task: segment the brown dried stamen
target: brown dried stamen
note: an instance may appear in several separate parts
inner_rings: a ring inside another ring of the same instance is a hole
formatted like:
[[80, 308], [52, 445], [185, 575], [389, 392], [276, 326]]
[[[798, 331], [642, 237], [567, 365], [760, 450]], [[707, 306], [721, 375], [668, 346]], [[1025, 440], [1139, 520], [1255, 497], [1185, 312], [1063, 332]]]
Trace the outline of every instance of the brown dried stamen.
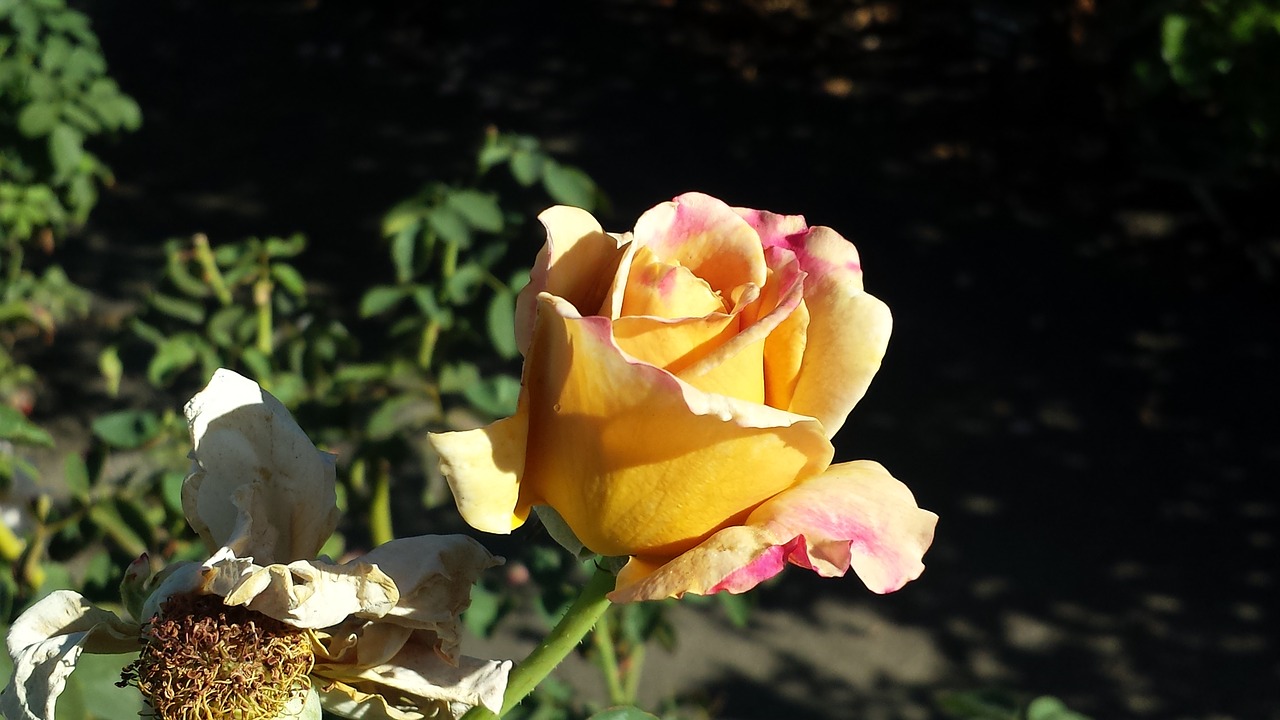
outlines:
[[191, 720], [217, 718], [240, 720], [266, 720], [278, 716], [290, 699], [310, 688], [309, 674], [314, 663], [310, 633], [241, 606], [228, 606], [216, 595], [174, 595], [162, 605], [161, 612], [142, 628], [143, 648], [138, 659], [124, 669], [119, 686], [136, 685], [160, 720]]

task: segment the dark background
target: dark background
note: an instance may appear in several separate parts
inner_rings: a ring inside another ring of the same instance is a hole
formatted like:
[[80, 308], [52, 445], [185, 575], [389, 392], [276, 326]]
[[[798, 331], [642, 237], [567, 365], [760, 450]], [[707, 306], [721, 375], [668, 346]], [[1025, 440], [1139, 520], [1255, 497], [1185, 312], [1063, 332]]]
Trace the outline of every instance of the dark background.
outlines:
[[[645, 208], [688, 190], [702, 190], [735, 204], [806, 215], [810, 223], [831, 226], [859, 245], [869, 290], [890, 304], [897, 323], [884, 368], [838, 438], [838, 459], [878, 458], [942, 518], [923, 578], [892, 597], [873, 597], [855, 580], [819, 581], [798, 570], [757, 596], [766, 612], [804, 613], [819, 598], [834, 598], [923, 629], [953, 670], [937, 682], [859, 694], [818, 681], [823, 663], [859, 663], [835, 649], [797, 648], [785, 683], [805, 685], [806, 703], [728, 673], [711, 687], [726, 717], [898, 717], [886, 697], [905, 695], [927, 705], [939, 690], [992, 686], [1055, 695], [1096, 718], [1280, 718], [1280, 664], [1276, 649], [1276, 502], [1266, 490], [1280, 470], [1276, 414], [1278, 226], [1273, 175], [1225, 185], [1139, 153], [1148, 117], [1124, 111], [1124, 57], [1091, 51], [1082, 7], [965, 2], [472, 2], [87, 2], [112, 73], [143, 107], [144, 127], [100, 153], [118, 177], [66, 262], [74, 281], [121, 298], [154, 273], [163, 239], [203, 231], [217, 241], [302, 231], [312, 240], [303, 268], [342, 303], [390, 271], [377, 235], [380, 215], [427, 180], [465, 178], [486, 125], [533, 135], [596, 179], [614, 203], [605, 228], [624, 231]], [[88, 360], [59, 369], [74, 375], [95, 372]], [[531, 259], [542, 239], [532, 232], [523, 251]]]

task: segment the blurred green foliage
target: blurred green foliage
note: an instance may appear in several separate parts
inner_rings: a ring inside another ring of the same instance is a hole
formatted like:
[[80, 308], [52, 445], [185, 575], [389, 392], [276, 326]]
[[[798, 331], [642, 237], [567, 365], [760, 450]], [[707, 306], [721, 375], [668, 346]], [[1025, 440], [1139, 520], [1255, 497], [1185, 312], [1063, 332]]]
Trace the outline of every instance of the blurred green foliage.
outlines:
[[98, 184], [112, 182], [110, 170], [84, 146], [91, 136], [138, 128], [142, 122], [140, 108], [106, 73], [106, 64], [86, 15], [66, 7], [64, 0], [0, 0], [0, 234], [8, 241], [24, 241], [40, 232], [64, 233], [70, 223], [82, 223], [97, 201]]
[[1069, 709], [1063, 701], [1056, 697], [1046, 695], [1029, 697], [1003, 690], [974, 690], [946, 693], [938, 697], [937, 705], [946, 717], [962, 720], [1090, 720], [1089, 717]]
[[1133, 83], [1122, 89], [1119, 100], [1127, 106], [1150, 113], [1143, 123], [1146, 149], [1156, 151], [1162, 161], [1222, 179], [1250, 169], [1280, 170], [1280, 96], [1274, 91], [1276, 68], [1280, 66], [1280, 5], [1272, 0], [1163, 0], [1157, 3], [1119, 5], [1102, 8], [1104, 42], [1131, 63]]

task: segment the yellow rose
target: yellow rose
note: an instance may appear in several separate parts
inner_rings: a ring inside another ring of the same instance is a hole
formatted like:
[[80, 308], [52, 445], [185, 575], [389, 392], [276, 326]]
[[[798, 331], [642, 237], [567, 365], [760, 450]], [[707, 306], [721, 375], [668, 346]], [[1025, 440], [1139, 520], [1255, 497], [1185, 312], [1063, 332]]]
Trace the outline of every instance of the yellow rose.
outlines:
[[607, 556], [631, 556], [610, 599], [624, 601], [749, 589], [791, 562], [832, 577], [852, 567], [874, 592], [891, 592], [919, 575], [937, 516], [918, 508], [909, 490], [873, 461], [833, 465], [830, 439], [868, 387], [885, 351], [891, 325], [888, 307], [862, 290], [860, 260], [854, 247], [830, 228], [807, 226], [803, 218], [732, 207], [706, 195], [690, 193], [646, 211], [630, 234], [607, 234], [590, 214], [576, 208], [553, 207], [540, 215], [548, 237], [517, 305], [517, 338], [526, 358], [517, 414], [479, 430], [431, 435], [461, 513], [477, 529], [504, 534], [523, 524], [533, 506], [552, 507], [586, 548]]

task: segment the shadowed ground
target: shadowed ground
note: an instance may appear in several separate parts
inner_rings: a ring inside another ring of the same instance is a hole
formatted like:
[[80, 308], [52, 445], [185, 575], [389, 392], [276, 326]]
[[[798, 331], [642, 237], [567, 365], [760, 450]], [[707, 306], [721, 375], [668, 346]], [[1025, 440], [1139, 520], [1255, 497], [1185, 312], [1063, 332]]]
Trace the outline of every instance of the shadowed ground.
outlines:
[[[203, 230], [216, 240], [301, 231], [312, 240], [311, 273], [332, 279], [334, 298], [350, 303], [364, 282], [343, 285], [343, 277], [386, 277], [385, 255], [373, 249], [379, 215], [426, 180], [464, 176], [484, 125], [534, 134], [591, 174], [615, 201], [606, 228], [623, 231], [644, 208], [693, 188], [741, 205], [805, 214], [811, 223], [831, 226], [859, 244], [870, 290], [892, 306], [897, 326], [884, 369], [838, 439], [838, 459], [878, 458], [942, 518], [924, 577], [895, 596], [873, 597], [854, 579], [820, 582], [797, 570], [761, 593], [754, 627], [740, 634], [700, 610], [681, 607], [682, 645], [673, 657], [654, 650], [644, 690], [649, 700], [694, 691], [732, 718], [925, 718], [936, 691], [991, 686], [1058, 696], [1095, 718], [1280, 718], [1280, 665], [1276, 645], [1276, 503], [1264, 490], [1280, 470], [1275, 411], [1277, 231], [1252, 194], [1147, 167], [1133, 155], [1135, 135], [1107, 115], [1106, 66], [1076, 61], [1061, 18], [986, 3], [768, 3], [722, 2], [374, 3], [351, 6], [278, 2], [88, 4], [113, 74], [144, 108], [144, 129], [101, 153], [118, 175], [69, 267], [75, 281], [120, 297], [149, 276], [163, 239]], [[55, 380], [41, 413], [89, 416], [71, 388], [94, 368], [89, 355], [44, 370]], [[490, 647], [518, 655], [522, 637], [515, 632]], [[542, 238], [528, 238], [530, 260]]]

